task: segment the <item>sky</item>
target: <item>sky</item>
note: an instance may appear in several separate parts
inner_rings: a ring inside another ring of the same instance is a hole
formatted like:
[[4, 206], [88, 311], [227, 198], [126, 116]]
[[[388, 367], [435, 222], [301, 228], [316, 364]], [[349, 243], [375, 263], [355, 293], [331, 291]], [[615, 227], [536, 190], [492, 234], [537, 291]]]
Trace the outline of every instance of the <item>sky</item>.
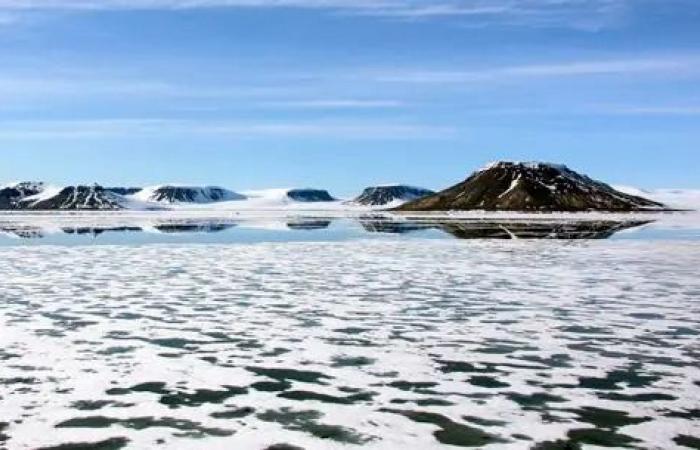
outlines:
[[700, 188], [700, 1], [691, 0], [0, 0], [0, 183], [18, 180], [42, 180], [58, 184], [93, 183], [136, 186], [172, 182], [220, 185], [239, 190], [272, 187], [319, 187], [338, 195], [353, 195], [369, 184], [404, 183], [439, 189], [456, 183], [494, 159], [560, 162], [604, 181], [647, 188]]

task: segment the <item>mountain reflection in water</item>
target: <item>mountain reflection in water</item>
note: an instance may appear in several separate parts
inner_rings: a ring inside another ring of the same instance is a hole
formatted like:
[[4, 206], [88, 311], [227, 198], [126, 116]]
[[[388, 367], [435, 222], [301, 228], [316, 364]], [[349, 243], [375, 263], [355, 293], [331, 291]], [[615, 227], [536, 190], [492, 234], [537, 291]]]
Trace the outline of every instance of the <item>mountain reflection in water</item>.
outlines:
[[40, 240], [52, 237], [63, 236], [70, 239], [91, 238], [96, 239], [102, 235], [121, 236], [125, 239], [137, 235], [148, 241], [149, 236], [191, 236], [192, 242], [198, 242], [196, 235], [219, 234], [222, 242], [237, 242], [243, 233], [257, 233], [258, 240], [265, 241], [265, 236], [274, 236], [275, 240], [294, 239], [301, 235], [296, 232], [305, 231], [311, 232], [303, 235], [313, 238], [338, 240], [385, 235], [413, 235], [417, 237], [428, 236], [435, 238], [480, 239], [606, 239], [620, 231], [642, 226], [651, 222], [638, 220], [535, 220], [513, 219], [496, 220], [488, 219], [459, 219], [401, 218], [368, 216], [357, 218], [300, 217], [261, 222], [251, 220], [195, 219], [161, 220], [145, 223], [103, 226], [99, 225], [81, 226], [45, 226], [17, 223], [0, 223], [0, 234], [7, 238], [26, 240]]
[[430, 229], [440, 230], [459, 239], [606, 239], [623, 230], [638, 227], [652, 222], [650, 221], [517, 221], [508, 220], [500, 221], [489, 221], [474, 220], [470, 221], [458, 221], [423, 223], [414, 223], [402, 221], [360, 221], [367, 232], [398, 233], [406, 233]]

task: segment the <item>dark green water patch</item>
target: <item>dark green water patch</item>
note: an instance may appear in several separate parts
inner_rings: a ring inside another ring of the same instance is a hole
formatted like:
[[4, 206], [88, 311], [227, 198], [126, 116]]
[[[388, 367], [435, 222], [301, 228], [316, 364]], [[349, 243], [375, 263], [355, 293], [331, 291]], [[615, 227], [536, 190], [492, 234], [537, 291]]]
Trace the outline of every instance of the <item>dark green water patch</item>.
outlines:
[[591, 407], [585, 407], [583, 408], [566, 410], [576, 414], [579, 421], [591, 424], [597, 428], [606, 429], [615, 429], [626, 426], [638, 424], [652, 420], [650, 417], [630, 417], [628, 412]]
[[495, 378], [487, 376], [472, 376], [467, 380], [471, 385], [479, 387], [488, 388], [503, 388], [510, 387], [510, 384], [500, 381]]
[[300, 447], [288, 444], [275, 444], [273, 445], [268, 447], [263, 450], [305, 450], [301, 447]]
[[655, 375], [645, 375], [641, 374], [641, 364], [635, 364], [623, 370], [614, 370], [606, 373], [605, 377], [579, 377], [579, 386], [583, 388], [601, 390], [619, 390], [623, 388], [618, 384], [624, 384], [630, 387], [646, 387], [650, 386], [662, 377]]
[[525, 409], [539, 409], [548, 406], [549, 403], [562, 403], [567, 401], [565, 398], [542, 392], [540, 393], [526, 394], [522, 394], [514, 392], [510, 392], [505, 394], [507, 398], [515, 402]]
[[0, 361], [6, 361], [12, 359], [20, 358], [22, 356], [21, 355], [13, 353], [11, 353], [3, 349], [0, 349]]
[[118, 450], [124, 448], [129, 442], [129, 440], [123, 437], [114, 437], [102, 441], [94, 442], [87, 442], [65, 443], [54, 446], [37, 448], [36, 450]]
[[700, 419], [700, 409], [685, 409], [687, 410], [673, 411], [668, 411], [664, 413], [664, 416], [668, 417], [681, 418], [691, 420], [696, 420]]
[[282, 355], [291, 352], [291, 350], [285, 348], [277, 347], [275, 348], [267, 351], [260, 354], [260, 356], [267, 357], [274, 357]]
[[479, 417], [471, 416], [462, 416], [462, 419], [473, 424], [482, 426], [491, 427], [501, 427], [505, 426], [509, 423], [505, 421], [485, 419]]
[[456, 403], [443, 399], [435, 398], [425, 398], [423, 399], [392, 399], [389, 403], [396, 404], [407, 404], [409, 403], [424, 407], [429, 406], [451, 406]]
[[518, 351], [530, 351], [539, 350], [536, 348], [531, 346], [523, 345], [496, 344], [484, 346], [473, 350], [478, 353], [489, 354], [501, 355], [510, 354], [514, 353]]
[[637, 313], [632, 313], [626, 314], [630, 317], [638, 319], [647, 320], [660, 320], [665, 318], [665, 315], [656, 313], [649, 313], [639, 312]]
[[347, 327], [345, 328], [334, 329], [333, 332], [352, 335], [358, 335], [372, 330], [368, 328], [354, 327]]
[[361, 445], [376, 439], [370, 436], [363, 435], [350, 428], [334, 425], [319, 423], [319, 419], [323, 416], [320, 412], [311, 410], [297, 411], [287, 408], [283, 408], [279, 410], [269, 410], [256, 416], [260, 420], [267, 422], [274, 422], [291, 431], [296, 431], [308, 433], [315, 437], [344, 443]]
[[5, 422], [0, 422], [0, 443], [6, 442], [9, 438], [9, 437], [5, 432], [9, 427], [9, 423]]
[[328, 379], [332, 379], [332, 377], [316, 371], [303, 371], [292, 369], [254, 367], [250, 366], [245, 369], [260, 376], [265, 376], [280, 381], [287, 381], [289, 380], [302, 382], [320, 384], [326, 384], [320, 380]]
[[169, 428], [181, 431], [188, 432], [187, 437], [199, 438], [210, 437], [225, 437], [234, 435], [236, 431], [202, 426], [200, 423], [182, 419], [168, 418], [140, 417], [136, 418], [120, 419], [101, 416], [93, 416], [70, 419], [57, 424], [55, 428], [108, 428], [114, 425], [119, 425], [129, 429], [140, 430], [152, 428]]
[[555, 441], [547, 441], [538, 443], [531, 447], [531, 450], [581, 450], [580, 444], [567, 440], [559, 440]]
[[82, 411], [93, 411], [102, 409], [109, 406], [114, 407], [131, 407], [135, 405], [132, 403], [125, 403], [117, 402], [110, 400], [80, 400], [72, 403], [70, 407], [77, 410]]
[[607, 430], [597, 429], [575, 429], [570, 431], [566, 434], [570, 440], [577, 443], [601, 446], [604, 447], [627, 448], [633, 447], [633, 444], [639, 441], [633, 437]]
[[417, 392], [419, 393], [424, 390], [432, 388], [438, 386], [438, 383], [432, 382], [413, 382], [398, 380], [399, 381], [394, 381], [388, 384], [388, 386], [399, 389], [403, 391], [413, 392]]
[[417, 423], [428, 423], [440, 427], [440, 430], [435, 431], [433, 434], [438, 441], [443, 444], [464, 447], [481, 447], [490, 444], [506, 441], [494, 435], [487, 433], [480, 429], [457, 423], [446, 417], [436, 413], [419, 411], [399, 410], [383, 408], [381, 412], [391, 413], [401, 415]]
[[689, 448], [696, 449], [700, 449], [700, 438], [695, 437], [687, 435], [677, 435], [673, 440], [677, 445]]
[[355, 357], [345, 356], [337, 356], [332, 359], [333, 362], [331, 366], [336, 368], [341, 367], [358, 367], [375, 364], [376, 359], [360, 356]]
[[676, 400], [676, 397], [668, 394], [658, 393], [623, 394], [616, 392], [601, 392], [596, 394], [599, 398], [617, 401], [636, 402], [667, 401]]
[[341, 397], [318, 393], [310, 391], [297, 390], [295, 391], [289, 391], [278, 394], [278, 397], [291, 400], [302, 401], [312, 400], [333, 404], [343, 404], [347, 405], [369, 401], [377, 394], [369, 392], [354, 394], [349, 396]]
[[238, 419], [246, 417], [254, 413], [255, 409], [251, 407], [243, 407], [239, 408], [234, 408], [219, 412], [215, 412], [210, 415], [212, 418], [223, 419]]
[[576, 325], [561, 327], [559, 329], [564, 332], [569, 333], [585, 335], [610, 335], [614, 334], [613, 331], [606, 328], [586, 326]]
[[262, 382], [257, 382], [250, 385], [251, 388], [257, 391], [264, 392], [279, 392], [291, 389], [292, 383], [285, 381], [260, 381]]
[[234, 396], [244, 395], [248, 393], [247, 388], [231, 386], [224, 386], [225, 390], [198, 389], [192, 393], [180, 392], [162, 396], [160, 400], [161, 404], [167, 405], [172, 408], [175, 408], [183, 406], [192, 407], [200, 406], [204, 404], [219, 404]]
[[546, 358], [541, 356], [535, 355], [522, 355], [515, 357], [511, 357], [514, 359], [537, 363], [542, 364], [550, 368], [570, 368], [573, 366], [569, 363], [573, 359], [567, 354], [555, 354]]
[[0, 378], [0, 385], [6, 386], [21, 385], [34, 385], [39, 384], [39, 379], [32, 377], [12, 377], [10, 378]]
[[141, 392], [145, 392], [163, 395], [168, 394], [170, 391], [166, 389], [166, 383], [160, 382], [147, 382], [139, 384], [126, 388], [113, 388], [106, 391], [107, 395], [127, 395], [131, 393]]
[[331, 345], [344, 346], [359, 347], [363, 348], [372, 347], [378, 347], [378, 344], [368, 339], [363, 339], [358, 337], [356, 338], [325, 338], [324, 341]]
[[111, 355], [124, 354], [132, 352], [136, 349], [136, 347], [128, 346], [111, 346], [104, 349], [100, 350], [96, 352], [98, 355], [111, 356]]
[[492, 364], [483, 364], [484, 367], [478, 367], [472, 363], [461, 361], [440, 360], [435, 362], [439, 364], [438, 370], [444, 373], [496, 373], [501, 372]]

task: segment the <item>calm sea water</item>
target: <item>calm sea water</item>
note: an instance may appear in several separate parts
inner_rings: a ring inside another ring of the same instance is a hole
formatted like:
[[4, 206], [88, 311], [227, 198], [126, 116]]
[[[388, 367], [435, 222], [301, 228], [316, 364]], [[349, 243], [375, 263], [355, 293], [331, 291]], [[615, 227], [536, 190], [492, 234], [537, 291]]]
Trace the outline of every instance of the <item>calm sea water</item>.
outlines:
[[700, 239], [700, 224], [695, 227], [658, 226], [665, 221], [647, 218], [561, 219], [451, 219], [371, 217], [342, 218], [317, 216], [275, 217], [264, 219], [196, 218], [135, 218], [103, 217], [96, 224], [79, 215], [74, 221], [64, 215], [56, 224], [45, 216], [24, 221], [0, 216], [0, 246], [29, 245], [126, 245], [199, 243], [210, 244], [277, 242], [333, 242], [363, 239], [548, 239], [573, 240], [600, 239], [661, 239], [694, 240]]

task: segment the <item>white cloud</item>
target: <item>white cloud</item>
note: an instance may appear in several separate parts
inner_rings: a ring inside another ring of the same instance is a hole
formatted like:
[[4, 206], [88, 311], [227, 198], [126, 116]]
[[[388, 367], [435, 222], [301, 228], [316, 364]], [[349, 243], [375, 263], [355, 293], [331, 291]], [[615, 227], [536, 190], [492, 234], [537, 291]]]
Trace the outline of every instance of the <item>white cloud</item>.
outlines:
[[0, 0], [0, 10], [74, 10], [101, 11], [133, 9], [138, 10], [177, 10], [201, 8], [296, 8], [330, 10], [340, 11], [357, 14], [412, 19], [436, 17], [459, 17], [470, 16], [488, 22], [501, 22], [521, 25], [550, 26], [567, 25], [582, 28], [598, 28], [618, 16], [626, 10], [632, 0]]
[[229, 137], [244, 139], [274, 137], [284, 137], [323, 138], [404, 140], [409, 139], [442, 139], [454, 136], [457, 130], [449, 127], [397, 122], [358, 121], [354, 122], [317, 121], [310, 122], [298, 121], [286, 122], [278, 121], [260, 122], [220, 120], [212, 121], [168, 119], [135, 119], [56, 120], [44, 121], [29, 120], [19, 121], [0, 121], [0, 140], [13, 140], [100, 139], [110, 137], [166, 137], [187, 135]]
[[279, 108], [306, 109], [387, 109], [400, 108], [406, 105], [404, 102], [395, 100], [339, 99], [315, 99], [311, 100], [300, 100], [278, 101], [270, 101], [257, 104], [262, 107]]
[[700, 57], [689, 57], [667, 58], [661, 57], [644, 59], [625, 59], [594, 61], [576, 61], [547, 64], [522, 65], [493, 68], [454, 71], [446, 70], [406, 70], [378, 73], [374, 75], [375, 81], [405, 83], [434, 83], [441, 84], [482, 82], [525, 79], [604, 75], [653, 74], [682, 75], [689, 72], [697, 72], [700, 68]]
[[608, 105], [591, 108], [592, 111], [606, 114], [621, 115], [656, 116], [695, 116], [700, 115], [700, 105], [649, 105], [645, 106], [633, 105]]

